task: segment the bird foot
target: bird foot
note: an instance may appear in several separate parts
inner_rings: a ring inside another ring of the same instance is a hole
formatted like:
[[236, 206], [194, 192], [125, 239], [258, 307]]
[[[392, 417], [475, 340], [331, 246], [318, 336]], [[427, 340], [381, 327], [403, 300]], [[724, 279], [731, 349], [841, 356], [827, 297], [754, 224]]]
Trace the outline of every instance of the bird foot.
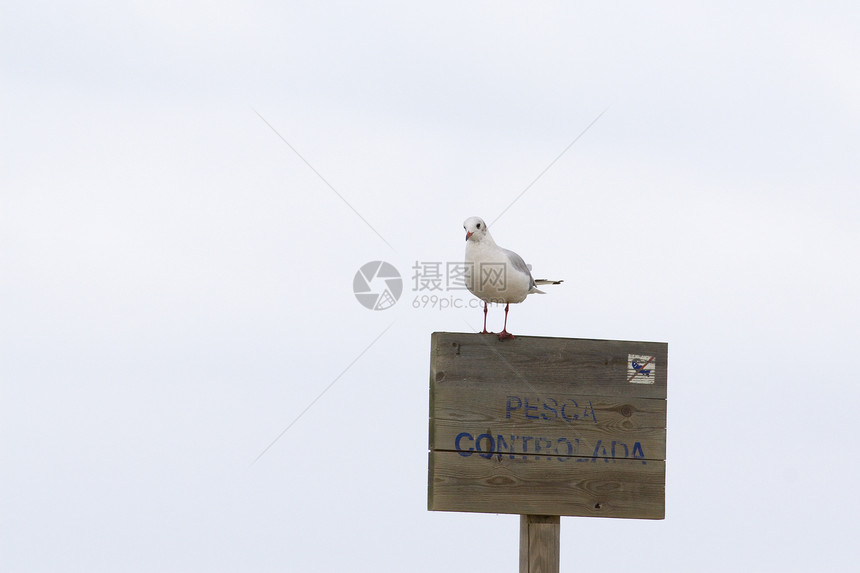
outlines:
[[487, 331], [485, 328], [483, 331], [478, 334], [496, 334], [490, 331]]
[[514, 335], [510, 333], [505, 330], [503, 330], [498, 336], [499, 340], [511, 339], [515, 339]]

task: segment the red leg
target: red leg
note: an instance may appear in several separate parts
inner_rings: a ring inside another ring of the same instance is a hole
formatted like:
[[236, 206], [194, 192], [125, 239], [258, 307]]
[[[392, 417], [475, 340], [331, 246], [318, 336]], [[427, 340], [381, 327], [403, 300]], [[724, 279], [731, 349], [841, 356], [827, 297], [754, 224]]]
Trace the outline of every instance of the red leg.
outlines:
[[508, 314], [509, 307], [509, 303], [507, 303], [505, 309], [505, 316], [503, 330], [499, 335], [500, 340], [515, 338], [512, 334], [507, 332], [506, 327], [507, 318]]
[[487, 302], [485, 302], [484, 307], [483, 313], [484, 315], [484, 321], [482, 334], [486, 334], [491, 333], [487, 331], [486, 325], [488, 309], [487, 306]]

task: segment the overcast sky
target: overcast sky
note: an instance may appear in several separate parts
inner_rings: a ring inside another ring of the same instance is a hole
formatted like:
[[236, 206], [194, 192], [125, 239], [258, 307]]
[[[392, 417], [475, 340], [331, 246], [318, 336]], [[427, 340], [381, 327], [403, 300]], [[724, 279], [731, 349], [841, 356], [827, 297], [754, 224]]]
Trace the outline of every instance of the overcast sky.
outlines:
[[[432, 331], [477, 331], [483, 314], [477, 308], [440, 308], [430, 294], [469, 305], [469, 294], [416, 288], [414, 266], [463, 260], [464, 218], [486, 218], [497, 242], [520, 253], [539, 275], [566, 282], [511, 309], [507, 329], [520, 335], [669, 342], [666, 520], [562, 519], [562, 571], [847, 571], [856, 566], [860, 468], [856, 451], [860, 332], [860, 9], [855, 2], [430, 2], [55, 2], [5, 1], [0, 16], [0, 74], [0, 570], [14, 572], [516, 571], [519, 527], [517, 516], [427, 512], [428, 347]], [[403, 275], [403, 293], [392, 309], [369, 311], [352, 294], [357, 269], [373, 260], [388, 261]], [[503, 312], [491, 308], [490, 328], [500, 330]]]

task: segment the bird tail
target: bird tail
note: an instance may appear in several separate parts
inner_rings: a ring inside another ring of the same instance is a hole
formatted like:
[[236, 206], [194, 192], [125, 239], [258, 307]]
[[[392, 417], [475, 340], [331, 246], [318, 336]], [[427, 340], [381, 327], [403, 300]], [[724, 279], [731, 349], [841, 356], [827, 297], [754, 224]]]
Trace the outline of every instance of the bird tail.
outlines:
[[536, 285], [555, 285], [560, 284], [564, 281], [563, 280], [559, 280], [555, 281], [556, 280], [540, 279], [536, 279], [535, 282]]

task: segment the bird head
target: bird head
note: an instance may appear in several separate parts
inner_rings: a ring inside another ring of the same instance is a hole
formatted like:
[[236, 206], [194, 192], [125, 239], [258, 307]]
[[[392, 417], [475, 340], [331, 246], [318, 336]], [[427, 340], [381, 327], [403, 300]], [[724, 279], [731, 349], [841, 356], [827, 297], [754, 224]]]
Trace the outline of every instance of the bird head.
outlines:
[[488, 231], [486, 223], [480, 217], [470, 217], [465, 221], [463, 226], [466, 231], [466, 241], [471, 240], [477, 242], [481, 241], [484, 237], [488, 235]]

